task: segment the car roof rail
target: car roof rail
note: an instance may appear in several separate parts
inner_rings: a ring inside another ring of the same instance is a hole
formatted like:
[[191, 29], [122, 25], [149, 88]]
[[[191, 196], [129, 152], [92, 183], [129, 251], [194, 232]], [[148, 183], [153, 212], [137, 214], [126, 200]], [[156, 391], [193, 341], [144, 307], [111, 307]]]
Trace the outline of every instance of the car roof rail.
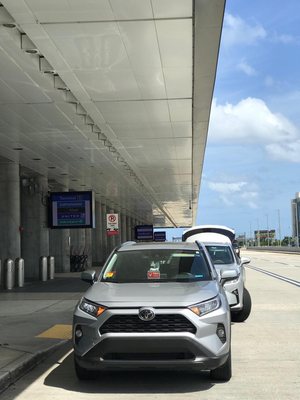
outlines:
[[122, 243], [121, 242], [121, 247], [127, 245], [132, 245], [138, 243], [134, 241], [127, 241]]

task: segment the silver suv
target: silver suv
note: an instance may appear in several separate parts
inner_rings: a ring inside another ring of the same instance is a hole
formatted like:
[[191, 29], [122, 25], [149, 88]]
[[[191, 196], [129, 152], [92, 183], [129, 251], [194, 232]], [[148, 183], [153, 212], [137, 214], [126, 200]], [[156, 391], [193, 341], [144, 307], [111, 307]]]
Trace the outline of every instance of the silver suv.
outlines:
[[230, 312], [222, 284], [237, 277], [235, 270], [221, 270], [221, 283], [205, 247], [199, 243], [134, 243], [130, 242], [119, 247], [111, 254], [97, 279], [94, 271], [86, 271], [82, 273], [82, 279], [92, 284], [79, 302], [74, 312], [73, 329], [73, 338], [75, 369], [79, 379], [88, 379], [93, 377], [93, 372], [103, 369], [142, 369], [187, 369], [210, 370], [212, 378], [216, 380], [229, 380], [231, 376], [231, 349]]
[[228, 227], [215, 225], [204, 225], [191, 228], [184, 232], [183, 237], [183, 241], [193, 242], [197, 240], [204, 244], [219, 275], [222, 269], [234, 269], [237, 271], [238, 277], [224, 284], [224, 288], [231, 311], [231, 317], [233, 322], [243, 322], [249, 317], [251, 310], [251, 298], [249, 293], [245, 286], [246, 276], [245, 265], [250, 263], [250, 259], [245, 257], [240, 258], [234, 250], [232, 243], [234, 240], [234, 231]]

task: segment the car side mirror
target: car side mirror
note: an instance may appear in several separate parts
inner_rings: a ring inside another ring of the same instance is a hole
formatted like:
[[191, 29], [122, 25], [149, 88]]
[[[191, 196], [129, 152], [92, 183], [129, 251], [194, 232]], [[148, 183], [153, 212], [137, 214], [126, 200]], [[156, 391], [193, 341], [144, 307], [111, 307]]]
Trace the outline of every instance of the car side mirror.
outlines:
[[225, 282], [233, 280], [238, 278], [239, 275], [237, 270], [235, 269], [221, 269], [220, 276], [220, 281], [222, 286]]
[[83, 271], [81, 274], [81, 280], [82, 280], [88, 283], [93, 284], [95, 280], [96, 271], [92, 270], [86, 270], [88, 271]]
[[251, 261], [251, 259], [247, 257], [242, 257], [241, 260], [241, 264], [249, 264]]

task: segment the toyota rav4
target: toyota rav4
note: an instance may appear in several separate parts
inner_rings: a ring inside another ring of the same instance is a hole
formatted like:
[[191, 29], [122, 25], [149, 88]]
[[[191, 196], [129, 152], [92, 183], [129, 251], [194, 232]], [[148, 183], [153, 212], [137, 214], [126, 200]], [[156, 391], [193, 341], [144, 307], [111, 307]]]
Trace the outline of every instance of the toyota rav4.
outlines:
[[224, 269], [220, 272], [221, 282], [204, 246], [199, 243], [134, 243], [130, 242], [116, 248], [108, 259], [99, 276], [95, 279], [95, 271], [86, 271], [82, 273], [82, 279], [91, 283], [91, 286], [80, 300], [75, 310], [73, 325], [73, 337], [75, 369], [79, 379], [90, 379], [94, 372], [103, 369], [187, 369], [210, 370], [211, 377], [216, 380], [229, 380], [231, 376], [231, 334], [229, 306], [222, 285], [225, 281], [237, 278], [236, 271]]

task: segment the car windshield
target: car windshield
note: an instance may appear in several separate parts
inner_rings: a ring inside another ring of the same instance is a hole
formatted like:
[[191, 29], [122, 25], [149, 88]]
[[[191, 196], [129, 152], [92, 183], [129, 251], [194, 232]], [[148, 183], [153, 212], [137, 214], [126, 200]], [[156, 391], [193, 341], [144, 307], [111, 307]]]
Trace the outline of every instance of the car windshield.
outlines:
[[105, 269], [101, 275], [101, 281], [119, 283], [142, 282], [171, 282], [186, 281], [184, 282], [212, 280], [208, 262], [202, 250], [198, 250], [150, 249], [148, 250], [120, 251], [115, 253], [112, 257]]
[[234, 259], [231, 251], [229, 246], [218, 246], [206, 245], [206, 247], [214, 264], [216, 265], [225, 264], [230, 264], [234, 263]]

